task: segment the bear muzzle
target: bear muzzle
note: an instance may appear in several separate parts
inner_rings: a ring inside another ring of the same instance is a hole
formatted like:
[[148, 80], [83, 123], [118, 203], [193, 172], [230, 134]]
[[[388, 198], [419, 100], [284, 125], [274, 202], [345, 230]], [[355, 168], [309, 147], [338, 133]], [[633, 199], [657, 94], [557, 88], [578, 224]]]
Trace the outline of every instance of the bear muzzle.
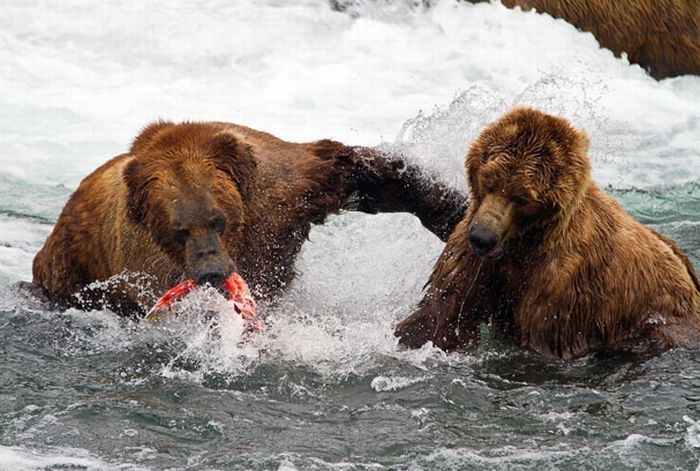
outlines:
[[469, 241], [472, 248], [477, 255], [484, 256], [490, 252], [499, 242], [499, 238], [495, 233], [485, 226], [477, 223], [478, 224], [473, 224], [469, 233]]
[[196, 281], [197, 285], [203, 285], [208, 284], [214, 287], [219, 288], [232, 273], [237, 271], [237, 267], [227, 252], [218, 234], [211, 233], [200, 237], [193, 237], [187, 242], [185, 263], [186, 263], [185, 271], [187, 277]]
[[504, 251], [504, 244], [510, 229], [513, 217], [513, 204], [509, 202], [504, 198], [492, 195], [489, 195], [484, 198], [476, 212], [469, 231], [468, 237], [470, 245], [475, 254], [490, 259], [496, 259], [503, 255]]

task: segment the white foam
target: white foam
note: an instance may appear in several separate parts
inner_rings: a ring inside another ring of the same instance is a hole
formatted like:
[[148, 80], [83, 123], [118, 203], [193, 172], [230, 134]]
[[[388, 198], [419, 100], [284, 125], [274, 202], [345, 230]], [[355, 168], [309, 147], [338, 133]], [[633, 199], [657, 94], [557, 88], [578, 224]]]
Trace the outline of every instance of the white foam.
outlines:
[[692, 448], [700, 448], [700, 423], [699, 423], [690, 417], [686, 415], [683, 416], [683, 421], [687, 423], [687, 432], [686, 441], [688, 445]]
[[[0, 23], [4, 44], [0, 56], [7, 70], [0, 79], [0, 106], [8, 112], [0, 120], [0, 160], [4, 172], [34, 181], [63, 183], [72, 186], [101, 161], [126, 149], [136, 131], [153, 118], [229, 120], [257, 127], [294, 140], [333, 137], [356, 143], [372, 144], [393, 140], [405, 119], [447, 104], [462, 91], [477, 85], [488, 91], [482, 99], [510, 104], [518, 98], [555, 110], [565, 109], [572, 119], [590, 106], [598, 119], [608, 120], [640, 138], [650, 133], [669, 145], [691, 150], [698, 149], [697, 125], [700, 90], [697, 77], [654, 81], [639, 68], [599, 48], [593, 36], [548, 16], [507, 9], [497, 4], [466, 4], [452, 0], [437, 1], [432, 9], [407, 9], [402, 2], [365, 2], [358, 7], [359, 18], [331, 10], [325, 0], [279, 3], [274, 0], [226, 4], [213, 0], [192, 7], [187, 1], [153, 1], [128, 8], [115, 0], [94, 4], [76, 0], [53, 0], [45, 2], [18, 2], [5, 5]], [[682, 137], [668, 136], [669, 131], [690, 125]], [[482, 127], [487, 117], [475, 114], [474, 122]], [[626, 150], [625, 142], [614, 143], [618, 150]], [[551, 87], [541, 82], [550, 76]], [[561, 85], [571, 79], [574, 86]]]
[[514, 446], [507, 446], [482, 450], [478, 450], [466, 448], [439, 449], [414, 461], [413, 467], [422, 468], [429, 467], [435, 469], [462, 469], [474, 467], [483, 467], [496, 470], [529, 469], [535, 468], [540, 469], [557, 469], [561, 466], [560, 461], [565, 461], [577, 454], [587, 454], [591, 451], [587, 448], [574, 449], [563, 447], [541, 447], [536, 450], [519, 448]]
[[394, 391], [405, 388], [413, 384], [429, 379], [425, 377], [417, 377], [413, 378], [397, 376], [394, 377], [381, 375], [374, 378], [371, 382], [370, 386], [377, 392], [387, 392]]
[[60, 447], [41, 449], [32, 449], [21, 447], [0, 445], [0, 469], [16, 471], [30, 471], [48, 469], [67, 469], [78, 468], [98, 471], [105, 470], [135, 471], [149, 469], [140, 465], [108, 462], [103, 460], [84, 449], [68, 447]]

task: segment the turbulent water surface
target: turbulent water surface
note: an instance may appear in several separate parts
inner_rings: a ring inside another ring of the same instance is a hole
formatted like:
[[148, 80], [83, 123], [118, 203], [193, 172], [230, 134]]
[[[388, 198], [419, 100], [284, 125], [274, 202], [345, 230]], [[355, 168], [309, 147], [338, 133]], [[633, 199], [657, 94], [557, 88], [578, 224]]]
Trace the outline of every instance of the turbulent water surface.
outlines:
[[242, 343], [239, 325], [231, 318], [213, 330], [197, 315], [208, 292], [187, 301], [184, 316], [158, 328], [138, 325], [105, 311], [48, 312], [17, 297], [11, 285], [31, 278], [31, 263], [67, 198], [83, 176], [107, 158], [124, 151], [140, 128], [155, 118], [234, 121], [298, 141], [325, 138], [396, 149], [465, 191], [462, 155], [483, 126], [516, 103], [527, 103], [566, 116], [591, 135], [594, 177], [638, 219], [675, 238], [697, 266], [700, 262], [700, 77], [683, 77], [657, 82], [561, 20], [484, 3], [397, 1], [297, 1], [176, 0], [141, 2], [74, 0], [3, 0], [0, 9], [0, 469], [689, 469], [695, 469], [700, 458], [700, 351], [675, 350], [657, 357], [596, 357], [568, 363], [545, 361], [492, 341], [469, 355], [446, 355], [428, 346], [416, 352], [399, 349], [391, 327], [411, 310], [443, 245], [409, 216], [344, 214], [314, 229], [297, 264], [300, 275], [280, 304], [260, 307], [268, 330]]

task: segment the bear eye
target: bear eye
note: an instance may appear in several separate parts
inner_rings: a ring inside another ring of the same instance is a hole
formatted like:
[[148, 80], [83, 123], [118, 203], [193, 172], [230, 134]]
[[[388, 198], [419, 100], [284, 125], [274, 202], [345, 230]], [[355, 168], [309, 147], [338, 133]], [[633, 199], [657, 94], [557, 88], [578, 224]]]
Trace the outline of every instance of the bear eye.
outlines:
[[225, 232], [226, 228], [226, 224], [225, 219], [221, 216], [220, 215], [215, 217], [210, 221], [210, 227], [215, 230], [220, 235], [221, 235]]
[[181, 244], [184, 244], [187, 240], [191, 232], [187, 229], [178, 229], [174, 231], [174, 237], [177, 242]]
[[525, 206], [529, 204], [531, 202], [530, 199], [524, 196], [516, 196], [514, 199], [515, 204], [519, 206]]
[[488, 179], [484, 179], [479, 183], [481, 183], [481, 187], [484, 192], [487, 193], [494, 193], [496, 189], [494, 184], [492, 180]]

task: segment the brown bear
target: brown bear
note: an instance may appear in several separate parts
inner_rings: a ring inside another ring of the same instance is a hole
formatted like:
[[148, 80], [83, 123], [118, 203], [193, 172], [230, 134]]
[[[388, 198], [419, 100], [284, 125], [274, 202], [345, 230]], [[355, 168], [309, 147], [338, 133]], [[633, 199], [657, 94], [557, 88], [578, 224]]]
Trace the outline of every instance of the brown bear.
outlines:
[[518, 6], [525, 10], [534, 9], [539, 12], [549, 14], [555, 18], [561, 18], [583, 31], [591, 32], [603, 47], [610, 49], [617, 57], [626, 52], [630, 62], [639, 64], [657, 79], [687, 74], [700, 74], [700, 2], [696, 0], [644, 0], [638, 1], [604, 0], [500, 0], [504, 5], [510, 8]]
[[43, 248], [36, 255], [33, 265], [34, 282], [57, 304], [87, 308], [105, 305], [122, 314], [142, 314], [150, 302], [185, 277], [218, 286], [232, 271], [239, 271], [260, 298], [277, 294], [292, 280], [294, 260], [313, 224], [322, 224], [327, 215], [345, 210], [357, 210], [371, 213], [405, 211], [416, 215], [427, 228], [445, 241], [465, 212], [466, 197], [434, 181], [414, 166], [368, 148], [347, 146], [328, 140], [300, 144], [282, 141], [274, 136], [242, 126], [223, 123], [185, 123], [157, 122], [149, 126], [136, 138], [129, 152], [111, 159], [83, 180], [66, 204]]
[[485, 129], [468, 151], [466, 166], [472, 201], [465, 217], [457, 226], [437, 262], [417, 311], [398, 325], [395, 332], [402, 344], [416, 348], [430, 341], [444, 350], [462, 349], [478, 343], [481, 322], [491, 322], [494, 335], [513, 340], [518, 346], [549, 357], [569, 359], [604, 350], [653, 350], [695, 343], [700, 335], [700, 286], [694, 267], [672, 240], [637, 222], [591, 180], [587, 136], [563, 119], [524, 107], [516, 107]]

